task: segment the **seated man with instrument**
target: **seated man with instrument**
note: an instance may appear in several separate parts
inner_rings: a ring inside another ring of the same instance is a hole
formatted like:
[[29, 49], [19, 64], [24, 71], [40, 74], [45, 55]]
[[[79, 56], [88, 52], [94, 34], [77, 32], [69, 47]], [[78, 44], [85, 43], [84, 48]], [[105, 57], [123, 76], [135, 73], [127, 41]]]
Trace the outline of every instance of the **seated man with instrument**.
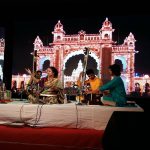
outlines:
[[[101, 79], [96, 76], [93, 70], [94, 69], [89, 69], [87, 70], [86, 71], [86, 75], [87, 75], [89, 79], [85, 80], [84, 83], [84, 87], [83, 91], [84, 95], [84, 101], [82, 102], [88, 103], [89, 101], [89, 104], [101, 104], [100, 97], [101, 97], [99, 89], [102, 85], [103, 84]], [[82, 88], [81, 85], [82, 87], [81, 77], [82, 79], [83, 73], [84, 72], [81, 72], [77, 81], [78, 86]]]
[[29, 81], [27, 85], [26, 91], [28, 96], [28, 100], [32, 103], [37, 103], [37, 99], [38, 93], [40, 90], [39, 84], [41, 79], [42, 73], [42, 71], [38, 70], [37, 71], [32, 73], [30, 69], [25, 69], [28, 73], [29, 74], [31, 75]]

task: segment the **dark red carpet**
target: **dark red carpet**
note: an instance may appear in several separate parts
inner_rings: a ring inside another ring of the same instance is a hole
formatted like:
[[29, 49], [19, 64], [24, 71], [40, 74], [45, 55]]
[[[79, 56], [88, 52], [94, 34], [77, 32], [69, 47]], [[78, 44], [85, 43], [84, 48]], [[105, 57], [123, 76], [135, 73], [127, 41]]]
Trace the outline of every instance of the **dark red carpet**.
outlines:
[[99, 131], [98, 130], [82, 129], [76, 129], [56, 128], [41, 128], [21, 127], [0, 126], [0, 149], [5, 150], [56, 150], [84, 150], [94, 150], [92, 149], [98, 150], [102, 150], [102, 137], [104, 132], [103, 130]]

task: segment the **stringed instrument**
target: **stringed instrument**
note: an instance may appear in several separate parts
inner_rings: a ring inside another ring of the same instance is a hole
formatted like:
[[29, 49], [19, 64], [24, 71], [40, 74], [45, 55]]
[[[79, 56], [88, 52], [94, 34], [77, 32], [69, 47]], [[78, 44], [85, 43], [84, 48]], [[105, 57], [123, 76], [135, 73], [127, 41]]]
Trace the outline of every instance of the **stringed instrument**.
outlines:
[[83, 51], [84, 51], [84, 56], [85, 54], [84, 58], [83, 67], [82, 80], [82, 84], [81, 82], [82, 88], [84, 88], [86, 77], [87, 64], [89, 55], [90, 53], [90, 49], [86, 47], [85, 48]]

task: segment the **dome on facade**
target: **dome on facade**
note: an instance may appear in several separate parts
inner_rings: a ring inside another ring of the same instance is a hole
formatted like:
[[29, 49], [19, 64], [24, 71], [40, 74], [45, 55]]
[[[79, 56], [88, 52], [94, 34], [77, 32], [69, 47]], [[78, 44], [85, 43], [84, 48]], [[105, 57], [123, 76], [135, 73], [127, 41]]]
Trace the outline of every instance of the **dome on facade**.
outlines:
[[56, 24], [54, 29], [56, 30], [54, 31], [63, 31], [63, 26], [60, 21], [60, 19], [57, 24]]
[[112, 24], [108, 19], [107, 17], [103, 23], [103, 27], [112, 27]]

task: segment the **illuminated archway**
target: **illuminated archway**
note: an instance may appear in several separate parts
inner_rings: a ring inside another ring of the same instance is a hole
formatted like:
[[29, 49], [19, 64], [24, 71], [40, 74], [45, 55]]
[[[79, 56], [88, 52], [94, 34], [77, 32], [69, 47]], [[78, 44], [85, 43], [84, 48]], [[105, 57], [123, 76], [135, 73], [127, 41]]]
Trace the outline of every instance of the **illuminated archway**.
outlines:
[[[67, 55], [66, 56], [64, 59], [63, 66], [63, 70], [65, 70], [65, 68], [66, 70], [65, 65], [70, 58], [77, 55], [83, 54], [84, 56], [84, 54], [83, 50], [80, 50], [72, 52]], [[89, 55], [94, 58], [97, 64], [97, 70], [101, 69], [100, 68], [100, 62], [99, 58], [94, 54], [96, 53], [91, 52]]]
[[49, 61], [50, 63], [50, 61], [49, 57], [42, 57], [41, 59], [40, 57], [39, 65], [39, 69], [42, 70], [43, 70], [43, 65], [45, 61]]
[[[76, 81], [78, 77], [80, 72], [83, 71], [83, 67], [81, 64], [81, 59], [76, 60], [78, 61], [78, 60], [80, 61], [76, 63], [77, 67], [75, 70], [73, 67], [71, 74], [67, 76], [66, 74], [62, 74], [64, 75], [64, 83], [67, 81], [71, 81], [75, 82]], [[79, 51], [75, 51], [70, 53], [64, 57], [63, 66], [63, 70], [65, 71], [67, 69], [66, 66], [67, 63], [70, 59], [79, 55], [84, 55], [84, 54], [83, 50], [77, 50]], [[89, 57], [93, 58], [93, 60], [94, 60], [96, 64], [96, 68], [93, 69], [97, 69], [97, 73], [99, 76], [100, 68], [100, 60], [96, 55], [94, 52], [90, 52]], [[82, 68], [80, 67], [82, 66]]]

